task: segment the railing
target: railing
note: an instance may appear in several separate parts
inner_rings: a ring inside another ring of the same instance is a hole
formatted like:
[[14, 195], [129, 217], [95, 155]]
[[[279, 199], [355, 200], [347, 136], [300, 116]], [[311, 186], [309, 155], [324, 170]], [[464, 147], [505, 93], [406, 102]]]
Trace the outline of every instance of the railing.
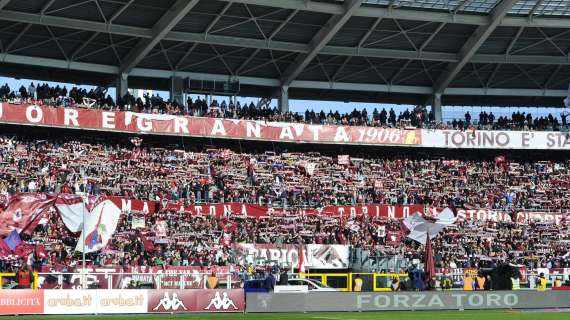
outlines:
[[344, 292], [351, 292], [354, 288], [354, 281], [358, 275], [363, 280], [362, 285], [362, 291], [375, 292], [384, 292], [391, 291], [391, 287], [390, 287], [392, 279], [396, 278], [400, 281], [406, 281], [408, 278], [408, 274], [398, 273], [372, 273], [368, 272], [348, 273], [308, 273], [299, 273], [299, 278], [306, 278], [316, 280], [328, 286]]
[[[208, 289], [208, 279], [211, 274], [201, 273], [120, 273], [110, 272], [108, 273], [91, 272], [87, 273], [37, 273], [37, 287], [44, 289], [149, 289]], [[232, 288], [238, 285], [240, 281], [237, 274], [225, 273], [221, 273], [216, 276], [218, 280], [217, 288]]]

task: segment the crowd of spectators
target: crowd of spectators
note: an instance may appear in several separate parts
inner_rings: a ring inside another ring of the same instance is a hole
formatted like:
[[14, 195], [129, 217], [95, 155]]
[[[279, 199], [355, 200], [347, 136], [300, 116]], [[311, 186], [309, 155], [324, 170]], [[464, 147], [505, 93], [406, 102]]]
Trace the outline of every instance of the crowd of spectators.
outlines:
[[55, 106], [74, 107], [83, 107], [151, 113], [224, 118], [319, 124], [330, 124], [364, 126], [412, 126], [417, 127], [426, 126], [435, 122], [433, 113], [421, 108], [411, 111], [407, 110], [396, 115], [393, 109], [379, 111], [375, 108], [370, 117], [365, 108], [361, 111], [354, 109], [351, 113], [342, 114], [338, 112], [316, 112], [307, 110], [304, 114], [289, 112], [282, 112], [276, 107], [258, 107], [252, 102], [243, 105], [238, 100], [235, 104], [231, 99], [230, 102], [213, 100], [209, 103], [206, 99], [187, 97], [186, 106], [165, 100], [157, 94], [153, 95], [146, 94], [142, 97], [135, 97], [130, 92], [116, 102], [107, 93], [107, 89], [99, 87], [89, 90], [74, 87], [68, 92], [66, 87], [51, 87], [46, 84], [38, 84], [37, 88], [32, 82], [28, 87], [21, 86], [18, 91], [12, 91], [7, 84], [0, 88], [0, 101], [10, 101], [18, 103], [26, 101]]
[[51, 87], [46, 84], [38, 84], [37, 88], [32, 82], [28, 87], [22, 86], [17, 91], [13, 91], [7, 84], [0, 88], [0, 101], [10, 101], [14, 103], [31, 102], [54, 106], [98, 108], [108, 110], [119, 110], [146, 113], [181, 115], [208, 117], [270, 121], [318, 124], [330, 124], [360, 126], [393, 127], [432, 127], [436, 126], [433, 112], [429, 112], [424, 108], [417, 108], [413, 110], [406, 110], [397, 114], [393, 109], [379, 111], [375, 108], [370, 115], [366, 109], [353, 111], [345, 114], [330, 111], [326, 114], [324, 111], [316, 112], [307, 110], [304, 114], [289, 112], [282, 112], [276, 107], [261, 106], [259, 107], [252, 102], [242, 105], [240, 101], [235, 102], [231, 100], [218, 102], [215, 98], [209, 103], [205, 97], [201, 99], [188, 96], [185, 106], [176, 102], [166, 101], [157, 94], [153, 95], [146, 94], [141, 97], [135, 97], [130, 92], [116, 102], [107, 93], [107, 89], [99, 87], [89, 90], [74, 87], [68, 92], [66, 87]]
[[0, 146], [0, 162], [4, 164], [0, 170], [0, 193], [31, 192], [82, 193], [114, 195], [138, 199], [184, 201], [188, 204], [237, 202], [288, 207], [322, 207], [328, 205], [385, 204], [422, 204], [443, 208], [451, 202], [458, 207], [504, 210], [551, 210], [570, 209], [570, 161], [535, 161], [523, 162], [503, 157], [480, 161], [434, 157], [401, 158], [397, 156], [373, 157], [326, 156], [316, 152], [282, 152], [268, 151], [254, 154], [223, 149], [185, 149], [154, 147], [136, 143], [126, 144], [109, 144], [70, 140], [26, 140], [6, 136]]
[[435, 117], [433, 112], [421, 107], [396, 113], [392, 107], [389, 111], [374, 109], [370, 114], [366, 109], [360, 110], [355, 109], [351, 112], [343, 114], [331, 111], [327, 113], [323, 111], [317, 112], [309, 109], [303, 114], [292, 112], [281, 112], [277, 107], [258, 106], [252, 102], [243, 105], [238, 101], [218, 101], [214, 99], [209, 102], [207, 98], [193, 98], [188, 96], [185, 105], [165, 100], [157, 94], [151, 95], [147, 93], [140, 97], [136, 97], [129, 93], [115, 102], [107, 92], [107, 88], [98, 87], [90, 90], [74, 87], [68, 91], [66, 87], [57, 86], [51, 87], [47, 84], [37, 84], [31, 83], [28, 87], [22, 86], [15, 92], [6, 84], [0, 87], [0, 101], [8, 101], [19, 103], [26, 101], [55, 106], [99, 108], [109, 110], [119, 110], [145, 113], [166, 114], [237, 119], [318, 124], [329, 124], [359, 126], [392, 127], [413, 127], [466, 130], [470, 128], [475, 128], [481, 130], [529, 130], [542, 131], [549, 130], [558, 131], [567, 125], [568, 112], [562, 112], [559, 119], [551, 114], [533, 118], [532, 114], [518, 111], [513, 113], [511, 117], [503, 116], [496, 117], [492, 112], [482, 111], [479, 115], [479, 120], [472, 119], [472, 115], [468, 111], [463, 119], [455, 119], [447, 123], [439, 123], [435, 121]]
[[[182, 201], [187, 203], [242, 202], [271, 206], [298, 207], [321, 207], [326, 205], [383, 204], [421, 204], [440, 208], [451, 204], [458, 208], [491, 209], [510, 212], [529, 210], [567, 212], [570, 208], [570, 161], [535, 161], [521, 162], [503, 158], [492, 160], [443, 159], [438, 157], [377, 157], [349, 158], [348, 164], [339, 164], [338, 157], [325, 156], [316, 152], [302, 153], [284, 152], [240, 153], [225, 149], [194, 150], [147, 146], [144, 142], [133, 140], [132, 144], [95, 143], [84, 140], [29, 140], [13, 137], [1, 137], [0, 142], [0, 195], [38, 191], [99, 195], [116, 195], [139, 199]], [[385, 234], [399, 232], [399, 222], [376, 218], [345, 220], [333, 217], [285, 216], [258, 220], [238, 216], [226, 218], [195, 217], [173, 212], [162, 212], [145, 218], [145, 228], [133, 229], [131, 220], [141, 213], [133, 212], [122, 215], [117, 232], [107, 249], [88, 257], [93, 263], [103, 265], [228, 265], [236, 261], [229, 244], [238, 242], [275, 243], [294, 243], [350, 244], [357, 248], [363, 248], [375, 256], [394, 255], [412, 260], [421, 256], [422, 248], [408, 240], [391, 241]], [[515, 260], [530, 267], [568, 267], [569, 234], [566, 222], [559, 225], [534, 223], [528, 224], [466, 221], [451, 226], [434, 243], [437, 265], [441, 267], [469, 267], [504, 259]], [[36, 234], [27, 241], [44, 243], [49, 254], [35, 264], [70, 264], [79, 260], [73, 251], [78, 236], [69, 233], [54, 214], [50, 222], [39, 227]], [[157, 237], [156, 226], [162, 226], [167, 233]], [[385, 226], [384, 236], [377, 230], [380, 225]], [[0, 269], [6, 267], [2, 259]]]
[[[398, 220], [372, 217], [344, 218], [320, 216], [275, 216], [258, 219], [250, 217], [236, 216], [221, 218], [210, 216], [191, 216], [176, 212], [162, 212], [146, 217], [144, 228], [132, 228], [132, 220], [142, 213], [130, 212], [121, 217], [118, 228], [112, 240], [104, 250], [86, 255], [90, 265], [109, 267], [123, 266], [126, 270], [135, 266], [237, 266], [241, 264], [243, 271], [248, 267], [234, 252], [233, 243], [290, 244], [306, 243], [327, 244], [348, 244], [368, 251], [372, 257], [394, 257], [407, 262], [401, 266], [410, 266], [413, 261], [421, 261], [424, 250], [423, 246], [402, 236], [395, 241], [386, 235], [391, 232], [401, 232]], [[533, 222], [527, 223], [480, 221], [461, 221], [444, 230], [432, 243], [436, 267], [445, 269], [468, 268], [493, 268], [504, 261], [532, 268], [570, 268], [570, 235], [567, 225]], [[78, 238], [67, 231], [55, 214], [49, 223], [39, 226], [29, 240], [43, 245], [48, 253], [46, 257], [33, 256], [27, 261], [38, 270], [43, 266], [67, 266], [70, 271], [80, 267], [81, 256], [73, 252]], [[1, 259], [0, 268], [5, 271], [10, 267]], [[166, 228], [158, 231], [160, 224]], [[386, 270], [395, 272], [403, 270]]]
[[482, 111], [479, 115], [479, 120], [474, 122], [474, 120], [469, 112], [465, 114], [464, 119], [454, 119], [450, 124], [453, 129], [465, 130], [473, 127], [479, 130], [510, 130], [559, 131], [562, 127], [566, 128], [568, 125], [567, 118], [568, 120], [569, 113], [565, 111], [560, 114], [560, 120], [551, 114], [547, 116], [535, 117], [533, 118], [532, 114], [518, 111], [512, 113], [511, 117], [501, 116], [498, 118], [491, 112]]

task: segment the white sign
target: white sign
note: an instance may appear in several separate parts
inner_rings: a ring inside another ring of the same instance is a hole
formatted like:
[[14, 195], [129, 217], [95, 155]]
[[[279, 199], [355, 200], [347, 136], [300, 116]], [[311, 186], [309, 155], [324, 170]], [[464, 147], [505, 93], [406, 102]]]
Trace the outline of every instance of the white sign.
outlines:
[[570, 133], [564, 132], [549, 132], [511, 131], [469, 130], [465, 131], [453, 130], [422, 130], [422, 147], [438, 148], [477, 149], [533, 149], [556, 150], [570, 150]]
[[44, 310], [45, 314], [129, 314], [147, 313], [148, 295], [148, 290], [44, 290]]

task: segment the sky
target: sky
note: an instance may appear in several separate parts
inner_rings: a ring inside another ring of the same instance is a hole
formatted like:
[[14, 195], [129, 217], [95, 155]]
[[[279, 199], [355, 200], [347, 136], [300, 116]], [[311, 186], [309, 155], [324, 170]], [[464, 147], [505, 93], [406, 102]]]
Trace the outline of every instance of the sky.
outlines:
[[[355, 108], [359, 110], [366, 109], [370, 116], [375, 107], [380, 111], [383, 107], [387, 110], [393, 108], [396, 113], [402, 112], [408, 109], [412, 110], [415, 106], [407, 105], [381, 104], [377, 103], [345, 102], [340, 102], [305, 100], [293, 100], [292, 98], [289, 102], [291, 112], [304, 113], [306, 109], [313, 110], [319, 113], [322, 109], [326, 114], [329, 111], [344, 113], [350, 112]], [[497, 118], [500, 116], [511, 116], [512, 113], [517, 111], [530, 113], [535, 117], [546, 116], [551, 113], [554, 116], [559, 117], [561, 113], [569, 110], [562, 108], [533, 108], [523, 107], [517, 108], [503, 107], [475, 106], [471, 107], [453, 106], [442, 106], [443, 121], [449, 121], [456, 119], [463, 119], [466, 112], [469, 111], [474, 119], [478, 119], [479, 113], [484, 110], [488, 112], [492, 112]], [[12, 90], [17, 90], [22, 84], [27, 88], [31, 82], [38, 83], [38, 81], [26, 79], [17, 79], [4, 77], [0, 77], [0, 84], [8, 83]], [[73, 86], [88, 89], [95, 88], [92, 86], [44, 81], [40, 82], [47, 83], [51, 86], [65, 86], [69, 89]], [[237, 97], [242, 104], [252, 102], [256, 103], [259, 98], [251, 97]], [[165, 91], [153, 91], [153, 94], [158, 94], [165, 99], [169, 99], [169, 93]], [[108, 94], [115, 98], [115, 88], [109, 88]], [[277, 106], [277, 100], [275, 99], [269, 104], [273, 107]], [[197, 97], [203, 98], [205, 96], [192, 94], [193, 100]], [[229, 97], [215, 97], [220, 101]], [[563, 105], [561, 98], [561, 107]]]

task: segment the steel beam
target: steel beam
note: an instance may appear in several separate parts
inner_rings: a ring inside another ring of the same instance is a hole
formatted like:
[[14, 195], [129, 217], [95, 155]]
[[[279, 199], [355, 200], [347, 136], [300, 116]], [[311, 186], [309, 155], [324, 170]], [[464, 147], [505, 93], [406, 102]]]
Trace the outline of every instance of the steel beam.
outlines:
[[350, 18], [353, 14], [361, 5], [364, 0], [346, 0], [343, 9], [343, 13], [334, 16], [329, 19], [327, 23], [312, 39], [310, 43], [308, 52], [300, 55], [296, 59], [285, 72], [281, 80], [283, 86], [288, 87], [291, 83], [306, 67], [317, 55]]
[[1, 10], [12, 0], [0, 0], [0, 10]]
[[437, 80], [434, 86], [434, 90], [436, 94], [443, 94], [445, 90], [457, 75], [472, 58], [482, 45], [497, 27], [508, 12], [517, 1], [518, 0], [503, 0], [493, 9], [490, 15], [491, 19], [490, 24], [483, 26], [479, 26], [462, 47], [459, 53], [459, 61], [450, 64]]
[[[483, 15], [477, 15], [465, 13], [450, 13], [446, 11], [433, 11], [417, 9], [409, 7], [403, 7], [406, 9], [390, 9], [386, 7], [382, 7], [370, 5], [366, 5], [355, 11], [354, 16], [376, 18], [386, 18], [419, 21], [425, 21], [474, 25], [488, 25], [490, 22], [490, 17]], [[285, 1], [267, 0], [219, 0], [226, 2], [231, 2], [265, 6], [295, 10], [299, 10], [337, 15], [342, 13], [343, 9], [342, 5], [329, 2], [321, 2], [302, 0], [289, 0]], [[502, 26], [521, 27], [541, 27], [564, 28], [570, 28], [570, 20], [564, 17], [548, 18], [536, 17], [531, 21], [526, 17], [508, 16], [499, 24]]]
[[[388, 85], [337, 82], [333, 83], [322, 81], [303, 81], [297, 80], [292, 82], [290, 88], [326, 89], [333, 90], [344, 90], [364, 92], [409, 93], [428, 95], [434, 95], [433, 87]], [[69, 70], [82, 71], [114, 75], [118, 74], [119, 68], [115, 66], [96, 64], [91, 63], [71, 62], [63, 60], [7, 54], [3, 58], [2, 62], [16, 64], [46, 67]], [[132, 76], [168, 79], [173, 76], [196, 78], [206, 80], [226, 81], [232, 79], [237, 79], [243, 84], [271, 87], [279, 87], [281, 82], [277, 79], [240, 76], [232, 78], [227, 75], [186, 72], [139, 68], [133, 68], [130, 75]], [[450, 95], [500, 96], [532, 96], [555, 97], [567, 97], [567, 90], [526, 89], [510, 88], [497, 88], [493, 89], [479, 88], [449, 88], [445, 94]]]
[[[153, 38], [152, 29], [112, 24], [60, 17], [49, 16], [2, 10], [0, 14], [0, 20], [35, 24], [40, 25], [128, 36], [149, 39]], [[280, 41], [266, 41], [262, 39], [257, 39], [223, 36], [210, 34], [207, 38], [204, 33], [191, 33], [170, 31], [164, 38], [164, 40], [205, 44], [243, 47], [303, 53], [308, 53], [309, 46], [305, 44]], [[325, 46], [320, 53], [325, 55], [358, 56], [375, 58], [441, 61], [455, 62], [459, 60], [456, 54], [435, 52], [419, 52], [408, 50], [381, 49], [331, 46]], [[565, 57], [555, 56], [499, 55], [475, 54], [470, 62], [483, 63], [501, 63], [534, 64], [538, 63], [555, 65], [560, 64], [569, 65], [570, 61]]]
[[199, 0], [178, 0], [169, 10], [166, 14], [164, 14], [151, 30], [152, 36], [150, 39], [140, 39], [136, 46], [128, 54], [121, 65], [120, 69], [120, 73], [128, 73], [174, 28], [182, 18], [184, 18], [193, 7], [198, 4]]

